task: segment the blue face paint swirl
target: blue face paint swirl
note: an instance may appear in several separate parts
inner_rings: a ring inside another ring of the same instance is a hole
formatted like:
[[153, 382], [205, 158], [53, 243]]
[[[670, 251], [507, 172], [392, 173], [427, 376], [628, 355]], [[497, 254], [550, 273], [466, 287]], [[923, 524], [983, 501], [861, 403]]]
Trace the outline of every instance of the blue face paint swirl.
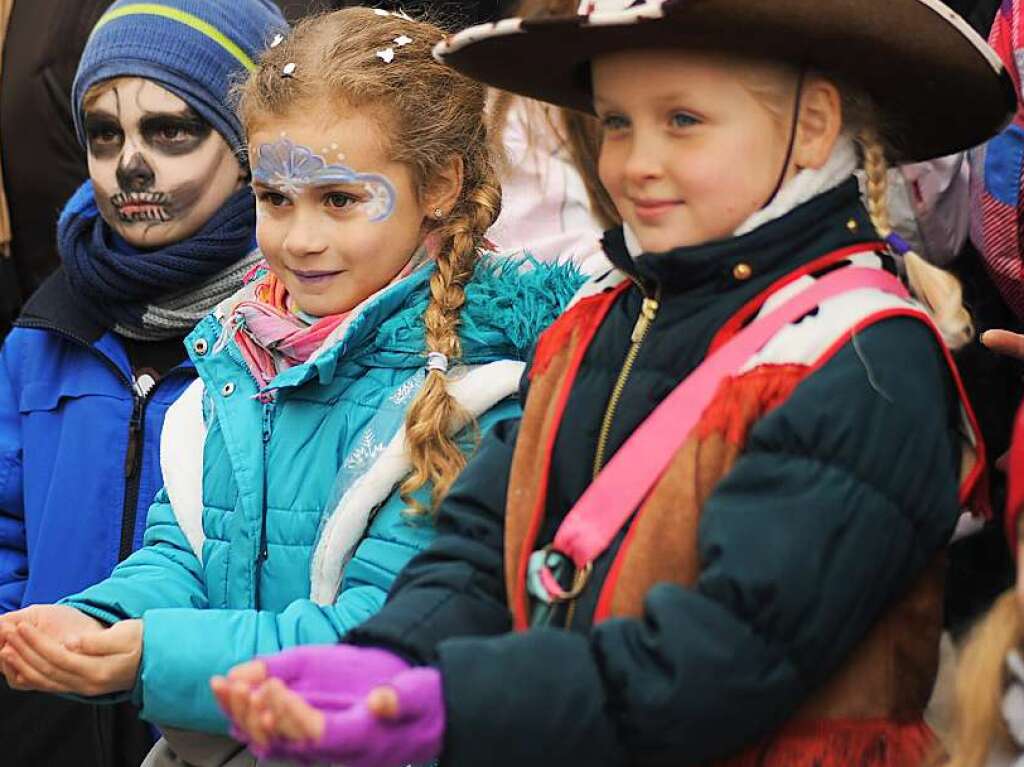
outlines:
[[253, 180], [286, 193], [295, 194], [310, 186], [326, 186], [340, 184], [364, 186], [369, 198], [359, 203], [371, 222], [383, 221], [391, 216], [395, 208], [396, 192], [390, 181], [381, 174], [360, 173], [342, 164], [327, 164], [325, 160], [307, 147], [296, 145], [288, 139], [282, 138], [272, 144], [262, 144], [257, 151], [258, 160], [253, 170]]

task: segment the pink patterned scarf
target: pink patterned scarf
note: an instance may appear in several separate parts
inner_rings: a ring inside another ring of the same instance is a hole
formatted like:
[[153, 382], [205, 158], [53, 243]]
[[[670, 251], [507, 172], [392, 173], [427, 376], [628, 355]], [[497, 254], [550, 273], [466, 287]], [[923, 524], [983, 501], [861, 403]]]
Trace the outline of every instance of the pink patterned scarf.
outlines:
[[235, 341], [248, 368], [261, 389], [265, 388], [278, 373], [308, 361], [313, 354], [348, 317], [409, 274], [426, 259], [427, 254], [422, 248], [389, 283], [348, 311], [320, 318], [312, 322], [290, 309], [287, 289], [274, 273], [269, 271], [255, 287], [252, 298], [241, 301], [232, 308], [226, 326], [228, 333], [235, 331]]

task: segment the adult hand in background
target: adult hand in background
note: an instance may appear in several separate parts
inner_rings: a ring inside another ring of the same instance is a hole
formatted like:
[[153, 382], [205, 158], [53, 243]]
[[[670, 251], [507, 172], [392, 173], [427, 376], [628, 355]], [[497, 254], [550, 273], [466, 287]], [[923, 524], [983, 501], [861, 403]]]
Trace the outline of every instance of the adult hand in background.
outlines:
[[980, 338], [982, 344], [992, 351], [1002, 355], [1011, 357], [1018, 360], [1024, 361], [1024, 335], [1005, 330], [990, 330], [983, 333]]
[[141, 658], [143, 629], [141, 620], [126, 620], [104, 629], [97, 630], [93, 627], [77, 634], [69, 632], [61, 639], [54, 638], [31, 623], [24, 621], [13, 626], [5, 625], [2, 629], [7, 639], [0, 655], [8, 684], [17, 689], [31, 689], [55, 693], [72, 693], [92, 697], [134, 688]]

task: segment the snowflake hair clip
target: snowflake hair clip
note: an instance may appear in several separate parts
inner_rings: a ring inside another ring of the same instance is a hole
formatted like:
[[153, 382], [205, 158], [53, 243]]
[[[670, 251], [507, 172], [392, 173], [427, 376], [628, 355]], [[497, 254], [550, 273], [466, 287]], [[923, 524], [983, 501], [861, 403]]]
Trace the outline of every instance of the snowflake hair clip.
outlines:
[[293, 77], [297, 67], [296, 63], [292, 62], [289, 62], [282, 68], [281, 73], [282, 78], [291, 78]]
[[280, 34], [276, 34], [271, 43], [270, 44], [270, 48], [275, 48], [279, 46], [285, 39], [284, 35]]
[[[390, 64], [395, 58], [395, 47], [389, 47], [378, 51], [374, 54], [385, 63]], [[393, 39], [393, 43], [400, 48], [412, 43], [413, 39], [403, 34]]]

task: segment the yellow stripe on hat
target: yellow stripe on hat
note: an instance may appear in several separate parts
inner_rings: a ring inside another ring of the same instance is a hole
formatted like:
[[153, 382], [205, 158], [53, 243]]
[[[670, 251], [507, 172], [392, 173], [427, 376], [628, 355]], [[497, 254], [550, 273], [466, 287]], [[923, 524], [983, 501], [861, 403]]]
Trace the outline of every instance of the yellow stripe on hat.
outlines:
[[217, 43], [235, 58], [250, 72], [255, 70], [256, 66], [252, 60], [241, 48], [214, 26], [196, 16], [180, 10], [155, 3], [137, 3], [123, 6], [108, 12], [101, 17], [93, 29], [92, 34], [110, 22], [121, 17], [136, 15], [153, 15], [177, 21], [203, 34]]

